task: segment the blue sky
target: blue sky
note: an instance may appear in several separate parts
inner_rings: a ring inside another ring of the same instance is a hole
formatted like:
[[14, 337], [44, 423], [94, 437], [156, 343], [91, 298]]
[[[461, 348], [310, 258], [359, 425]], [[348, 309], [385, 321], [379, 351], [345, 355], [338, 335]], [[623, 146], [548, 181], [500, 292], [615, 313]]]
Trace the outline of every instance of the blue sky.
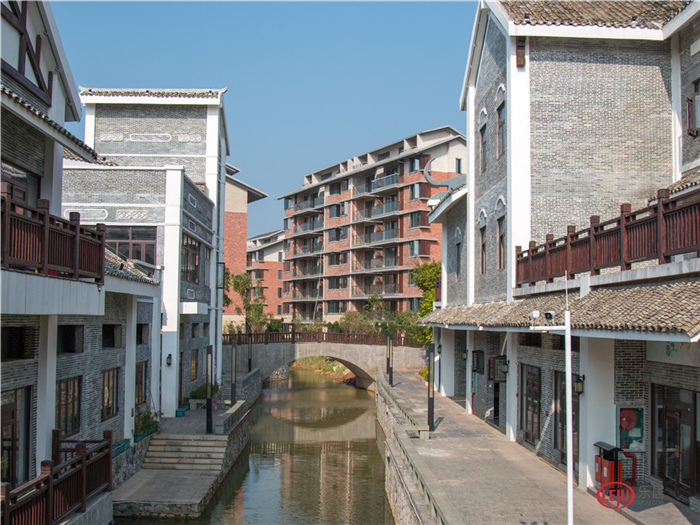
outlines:
[[[426, 129], [449, 124], [464, 133], [466, 118], [458, 103], [477, 3], [471, 2], [53, 2], [52, 7], [76, 83], [88, 87], [181, 88], [228, 87], [225, 103], [231, 153], [227, 161], [242, 169], [239, 178], [271, 195], [249, 206], [248, 236], [282, 228], [283, 208], [277, 197], [302, 185], [304, 175]], [[83, 122], [67, 127], [82, 138]]]

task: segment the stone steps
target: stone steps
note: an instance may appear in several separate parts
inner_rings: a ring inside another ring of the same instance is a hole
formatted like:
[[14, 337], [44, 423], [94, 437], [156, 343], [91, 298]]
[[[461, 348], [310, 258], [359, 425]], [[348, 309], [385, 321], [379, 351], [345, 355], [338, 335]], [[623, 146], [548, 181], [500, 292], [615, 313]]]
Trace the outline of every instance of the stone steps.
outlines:
[[227, 437], [207, 435], [203, 436], [165, 435], [161, 434], [153, 437], [150, 442], [143, 464], [144, 469], [196, 470], [220, 471], [222, 467], [227, 445]]

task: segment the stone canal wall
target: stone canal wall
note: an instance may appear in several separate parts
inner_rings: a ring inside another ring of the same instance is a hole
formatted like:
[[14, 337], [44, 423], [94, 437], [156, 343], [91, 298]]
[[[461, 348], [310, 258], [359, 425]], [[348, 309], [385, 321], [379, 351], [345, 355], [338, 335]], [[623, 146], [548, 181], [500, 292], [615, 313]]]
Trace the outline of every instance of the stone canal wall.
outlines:
[[[245, 408], [250, 408], [260, 396], [262, 393], [262, 377], [259, 369], [255, 368], [250, 373], [244, 374], [237, 374], [236, 393], [236, 400], [244, 400], [246, 403]], [[231, 400], [231, 378], [229, 373], [222, 376], [222, 384], [216, 398], [221, 402], [227, 400]]]
[[139, 442], [134, 444], [122, 453], [113, 459], [113, 472], [112, 481], [114, 490], [128, 480], [140, 470], [150, 442], [151, 436], [149, 435]]
[[[385, 491], [397, 525], [423, 525], [427, 524], [446, 525], [462, 525], [464, 521], [445, 493], [420, 453], [419, 446], [423, 426], [418, 424], [418, 416], [395, 396], [393, 390], [387, 383], [380, 369], [377, 375], [375, 396], [377, 419], [386, 436], [385, 446], [386, 452]], [[427, 437], [423, 432], [423, 439]]]

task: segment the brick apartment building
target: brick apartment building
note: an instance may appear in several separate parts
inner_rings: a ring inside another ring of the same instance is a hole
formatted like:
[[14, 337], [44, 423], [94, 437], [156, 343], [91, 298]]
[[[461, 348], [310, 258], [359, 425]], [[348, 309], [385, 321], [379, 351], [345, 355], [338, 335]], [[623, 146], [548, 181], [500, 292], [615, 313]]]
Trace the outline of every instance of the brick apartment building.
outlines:
[[331, 322], [338, 319], [347, 310], [362, 311], [366, 299], [373, 294], [382, 295], [391, 311], [417, 310], [422, 291], [409, 282], [409, 270], [415, 263], [440, 258], [441, 226], [429, 224], [427, 201], [437, 191], [426, 183], [420, 171], [430, 160], [434, 178], [443, 180], [461, 173], [466, 160], [465, 137], [453, 128], [446, 126], [419, 133], [349, 159], [305, 176], [303, 187], [279, 198], [284, 200], [285, 216], [284, 222], [285, 240], [283, 280], [283, 313], [303, 321], [318, 319]]
[[271, 314], [278, 318], [282, 318], [283, 284], [282, 280], [284, 264], [283, 259], [283, 249], [285, 234], [284, 230], [277, 230], [252, 237], [248, 239], [247, 244], [246, 270], [251, 276], [253, 283], [259, 283], [265, 300], [264, 313]]
[[[246, 272], [246, 253], [247, 247], [246, 243], [248, 224], [248, 204], [267, 197], [267, 194], [253, 187], [234, 177], [241, 170], [227, 163], [226, 168], [226, 190], [224, 220], [225, 231], [224, 242], [224, 262], [226, 267], [232, 275]], [[223, 321], [225, 326], [231, 322], [239, 324], [243, 322], [244, 316], [236, 313], [236, 308], [242, 308], [239, 296], [231, 291], [227, 294], [232, 303], [224, 309]]]
[[[574, 470], [581, 488], [597, 488], [596, 461], [598, 440], [621, 448], [636, 459], [636, 483], [658, 489], [695, 509], [700, 509], [700, 265], [699, 158], [700, 46], [700, 4], [696, 2], [575, 2], [507, 1], [479, 3], [461, 101], [467, 120], [467, 184], [441, 197], [429, 217], [443, 226], [442, 293], [434, 312], [424, 318], [442, 352], [436, 357], [436, 387], [444, 396], [465, 395], [467, 412], [482, 418], [559, 469], [566, 461], [566, 385], [564, 339], [559, 333], [531, 333], [528, 314], [552, 311], [558, 324], [563, 324], [567, 288], [572, 327], [572, 383], [581, 390], [573, 396]], [[632, 459], [624, 457], [624, 480], [632, 477]]]

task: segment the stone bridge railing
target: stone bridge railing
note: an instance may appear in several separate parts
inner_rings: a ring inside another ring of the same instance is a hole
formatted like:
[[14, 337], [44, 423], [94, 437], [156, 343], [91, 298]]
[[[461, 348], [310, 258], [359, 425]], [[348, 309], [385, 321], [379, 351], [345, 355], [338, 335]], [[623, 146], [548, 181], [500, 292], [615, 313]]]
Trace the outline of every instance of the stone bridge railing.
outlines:
[[[316, 331], [305, 330], [297, 331], [292, 330], [288, 332], [275, 332], [243, 333], [223, 334], [223, 345], [229, 345], [235, 343], [240, 346], [250, 341], [254, 344], [287, 343], [308, 343], [315, 342], [320, 343], [325, 342], [330, 343], [376, 345], [385, 345], [387, 341], [387, 336], [379, 333], [372, 333], [368, 334], [347, 332], [337, 333], [320, 330]], [[417, 348], [423, 347], [423, 343], [416, 341], [402, 334], [398, 333], [393, 335], [393, 345]]]

